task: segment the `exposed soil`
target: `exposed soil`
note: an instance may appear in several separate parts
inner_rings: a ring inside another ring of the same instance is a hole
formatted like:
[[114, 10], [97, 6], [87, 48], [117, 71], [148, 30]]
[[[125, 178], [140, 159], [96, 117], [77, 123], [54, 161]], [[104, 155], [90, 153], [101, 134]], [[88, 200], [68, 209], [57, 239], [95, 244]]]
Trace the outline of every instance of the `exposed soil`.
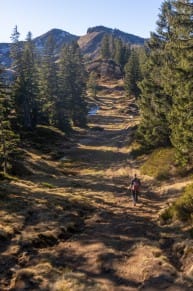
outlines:
[[[96, 115], [89, 116], [89, 129], [75, 132], [69, 148], [64, 143], [62, 161], [57, 161], [45, 156], [40, 155], [38, 151], [34, 151], [29, 154], [29, 159], [40, 166], [33, 176], [1, 186], [5, 189], [12, 204], [11, 210], [6, 203], [1, 204], [2, 230], [0, 230], [1, 245], [0, 290], [96, 290], [120, 291], [129, 290], [165, 290], [172, 291], [193, 290], [192, 243], [180, 229], [178, 225], [161, 225], [158, 218], [161, 210], [166, 207], [170, 200], [174, 198], [183, 187], [185, 182], [158, 184], [149, 177], [142, 176], [139, 171], [140, 161], [133, 160], [130, 154], [132, 140], [138, 120], [133, 104], [133, 100], [129, 100], [131, 107], [125, 110], [127, 102], [121, 90], [112, 90], [113, 83], [106, 88], [110, 93], [97, 97], [96, 101], [100, 108]], [[140, 176], [142, 183], [142, 189], [137, 206], [133, 205], [128, 188], [131, 179], [135, 172]], [[186, 250], [189, 243], [189, 256], [185, 251], [184, 241], [186, 237]], [[106, 84], [102, 84], [104, 93]], [[6, 222], [10, 229], [5, 227]]]

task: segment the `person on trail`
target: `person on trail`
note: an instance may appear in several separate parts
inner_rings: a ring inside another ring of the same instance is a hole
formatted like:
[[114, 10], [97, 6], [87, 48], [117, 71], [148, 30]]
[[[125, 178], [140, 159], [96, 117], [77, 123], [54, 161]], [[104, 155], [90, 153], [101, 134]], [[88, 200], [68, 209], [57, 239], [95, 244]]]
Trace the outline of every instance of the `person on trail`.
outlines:
[[138, 197], [141, 184], [141, 182], [139, 178], [138, 178], [136, 174], [135, 174], [133, 179], [132, 179], [130, 187], [133, 201], [134, 205], [135, 206], [138, 201]]

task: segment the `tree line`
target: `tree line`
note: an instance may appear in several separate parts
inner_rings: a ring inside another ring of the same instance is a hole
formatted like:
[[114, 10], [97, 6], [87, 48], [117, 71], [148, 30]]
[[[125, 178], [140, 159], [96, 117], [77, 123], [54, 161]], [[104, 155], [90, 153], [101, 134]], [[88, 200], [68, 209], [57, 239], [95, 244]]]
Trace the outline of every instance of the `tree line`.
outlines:
[[71, 131], [73, 126], [85, 127], [87, 123], [87, 112], [88, 110], [86, 100], [86, 86], [87, 76], [83, 61], [78, 44], [74, 42], [64, 46], [58, 58], [56, 60], [55, 48], [55, 44], [52, 36], [48, 39], [42, 52], [37, 52], [32, 40], [32, 35], [29, 31], [25, 43], [19, 40], [19, 33], [16, 26], [11, 37], [12, 41], [11, 48], [12, 68], [13, 74], [12, 81], [9, 76], [6, 80], [4, 68], [0, 68], [0, 137], [1, 141], [0, 148], [0, 161], [5, 172], [7, 165], [7, 157], [12, 152], [22, 135], [22, 131], [33, 131], [38, 124], [51, 125], [61, 130], [67, 134]]
[[146, 56], [143, 65], [143, 73], [137, 84], [139, 90], [137, 102], [139, 107], [140, 117], [140, 123], [137, 134], [138, 140], [145, 149], [149, 150], [164, 146], [171, 146], [175, 148], [176, 154], [176, 160], [182, 165], [191, 165], [193, 161], [193, 32], [192, 28], [193, 20], [193, 1], [189, 0], [167, 0], [162, 3], [158, 18], [156, 31], [151, 33], [150, 38], [147, 43], [145, 49]]

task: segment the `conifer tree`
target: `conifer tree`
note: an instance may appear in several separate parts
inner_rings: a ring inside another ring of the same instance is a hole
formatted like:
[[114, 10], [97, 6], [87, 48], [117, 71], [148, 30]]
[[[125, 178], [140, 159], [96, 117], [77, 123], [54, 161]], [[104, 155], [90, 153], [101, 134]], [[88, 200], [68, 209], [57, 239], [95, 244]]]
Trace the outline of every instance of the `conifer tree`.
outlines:
[[41, 58], [39, 70], [39, 108], [40, 106], [39, 119], [41, 123], [47, 124], [54, 125], [56, 121], [56, 103], [58, 91], [58, 87], [57, 72], [58, 70], [56, 62], [55, 51], [55, 45], [54, 40], [52, 35], [51, 37], [49, 37], [45, 45], [44, 52], [43, 50], [43, 55]]
[[97, 77], [97, 73], [93, 71], [92, 71], [89, 76], [89, 78], [87, 84], [87, 88], [90, 92], [92, 96], [92, 97], [96, 97], [98, 84]]
[[23, 106], [24, 104], [24, 113], [23, 111], [24, 119], [24, 127], [29, 129], [33, 129], [36, 127], [37, 123], [37, 118], [38, 110], [37, 103], [39, 91], [38, 90], [38, 84], [37, 80], [38, 76], [37, 74], [36, 59], [36, 54], [35, 47], [32, 41], [32, 35], [30, 31], [27, 36], [26, 41], [24, 45], [23, 59], [24, 71], [25, 92], [24, 101]]
[[141, 119], [140, 124], [138, 130], [138, 137], [141, 143], [147, 148], [154, 148], [161, 146], [168, 145], [170, 142], [170, 131], [168, 119], [168, 115], [170, 111], [172, 102], [170, 95], [165, 92], [165, 84], [163, 80], [162, 70], [167, 60], [165, 53], [165, 47], [167, 44], [170, 34], [169, 18], [171, 13], [171, 8], [170, 1], [166, 1], [162, 4], [161, 11], [157, 25], [157, 33], [152, 33], [148, 44], [147, 55], [148, 53], [147, 60], [145, 66], [145, 74], [143, 80], [139, 84], [141, 92], [140, 97], [138, 101], [140, 111]]
[[107, 34], [105, 35], [104, 36], [101, 43], [101, 55], [102, 59], [103, 59], [107, 60], [111, 58], [110, 42], [109, 37]]
[[112, 53], [114, 61], [120, 66], [122, 72], [124, 72], [124, 68], [129, 59], [131, 50], [130, 51], [130, 46], [124, 44], [122, 40], [118, 38], [115, 38], [114, 41], [114, 52]]
[[11, 36], [11, 40], [12, 42], [10, 55], [11, 55], [12, 62], [12, 66], [15, 71], [17, 71], [17, 75], [18, 74], [22, 71], [22, 60], [21, 62], [22, 56], [22, 44], [19, 40], [20, 34], [18, 31], [18, 29], [16, 25], [13, 30], [13, 32]]
[[56, 111], [56, 126], [63, 131], [67, 133], [72, 129], [72, 125], [71, 110], [72, 104], [71, 87], [74, 85], [71, 85], [71, 81], [73, 82], [73, 80], [71, 80], [72, 73], [71, 63], [71, 59], [72, 55], [70, 53], [70, 49], [66, 46], [65, 45], [61, 52], [60, 57], [59, 67], [58, 74], [58, 95], [55, 103]]
[[133, 49], [132, 51], [129, 59], [128, 62], [125, 67], [125, 81], [124, 79], [125, 84], [125, 88], [127, 95], [133, 95], [137, 97], [139, 95], [140, 91], [138, 86], [138, 82], [141, 80], [141, 76], [140, 67], [138, 56], [135, 50]]
[[16, 77], [13, 88], [13, 92], [15, 100], [16, 111], [18, 119], [19, 125], [25, 129], [30, 129], [30, 130], [34, 129], [37, 123], [37, 97], [38, 93], [37, 86], [37, 79], [35, 57], [35, 51], [30, 32], [28, 33], [26, 42], [22, 46], [18, 39], [19, 35], [16, 28], [12, 37], [13, 43], [12, 50], [13, 66], [16, 72]]
[[58, 81], [59, 87], [59, 94], [56, 103], [56, 108], [58, 117], [57, 120], [57, 126], [61, 129], [65, 131], [69, 131], [72, 125], [81, 126], [86, 126], [87, 120], [87, 106], [85, 101], [86, 89], [86, 77], [81, 55], [80, 50], [76, 42], [64, 47], [61, 53], [59, 67], [59, 77]]
[[192, 126], [193, 122], [193, 85], [192, 81], [193, 77], [193, 53], [192, 49], [193, 43], [192, 25], [193, 13], [193, 3], [189, 0], [172, 1], [173, 12], [170, 18], [170, 22], [172, 29], [172, 36], [167, 45], [167, 53], [170, 58], [165, 69], [165, 77], [170, 81], [165, 83], [165, 90], [172, 95], [172, 107], [169, 119], [171, 131], [171, 141], [177, 152], [178, 159], [181, 164], [185, 164], [188, 162], [193, 162], [193, 130]]
[[87, 124], [87, 112], [88, 114], [87, 104], [85, 99], [86, 95], [86, 90], [87, 76], [83, 61], [83, 59], [78, 45], [75, 41], [75, 43], [71, 45], [73, 46], [73, 50], [74, 74], [75, 84], [74, 82], [73, 92], [72, 97], [73, 95], [73, 104], [72, 109], [73, 107], [73, 113], [72, 118], [74, 125], [81, 127], [85, 127]]
[[11, 98], [11, 91], [9, 87], [6, 83], [6, 80], [2, 77], [3, 69], [0, 69], [0, 169], [2, 169], [4, 173], [7, 173], [9, 156], [13, 153], [18, 143], [19, 139], [18, 135], [13, 131], [12, 125], [11, 121], [14, 110]]

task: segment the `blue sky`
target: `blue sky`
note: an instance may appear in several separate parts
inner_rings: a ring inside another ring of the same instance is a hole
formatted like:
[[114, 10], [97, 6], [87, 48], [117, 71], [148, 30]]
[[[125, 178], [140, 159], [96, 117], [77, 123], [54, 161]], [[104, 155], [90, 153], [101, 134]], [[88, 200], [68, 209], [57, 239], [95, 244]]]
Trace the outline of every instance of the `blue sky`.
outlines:
[[110, 28], [116, 28], [128, 33], [134, 34], [143, 37], [148, 38], [150, 35], [150, 31], [155, 31], [156, 27], [156, 23], [160, 9], [163, 0], [0, 0], [1, 13], [0, 22], [1, 31], [0, 34], [0, 42], [11, 42], [10, 37], [16, 24], [20, 33], [20, 40], [24, 40], [28, 32], [31, 31], [34, 38], [44, 33], [53, 28], [58, 28], [79, 36], [86, 34], [87, 28], [99, 25], [103, 25]]

